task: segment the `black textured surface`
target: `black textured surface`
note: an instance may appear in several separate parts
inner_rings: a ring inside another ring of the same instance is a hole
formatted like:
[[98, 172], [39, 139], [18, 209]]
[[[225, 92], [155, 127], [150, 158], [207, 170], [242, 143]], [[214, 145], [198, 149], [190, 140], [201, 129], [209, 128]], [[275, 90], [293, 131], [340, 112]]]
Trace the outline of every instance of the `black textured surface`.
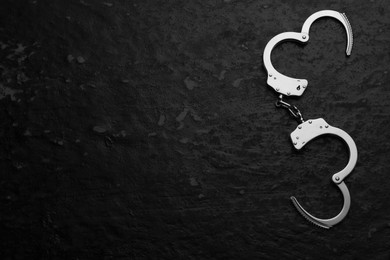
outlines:
[[[96, 1], [2, 0], [0, 4], [1, 77], [0, 88], [0, 235], [0, 254], [2, 259], [389, 259], [390, 255], [389, 102], [390, 7], [387, 1], [252, 1], [219, 0], [209, 1]], [[348, 153], [342, 141], [329, 137], [316, 140], [300, 152], [294, 151], [288, 136], [297, 124], [287, 113], [274, 107], [276, 95], [266, 84], [266, 74], [262, 62], [263, 49], [270, 38], [283, 31], [299, 31], [308, 15], [323, 9], [331, 9], [346, 13], [351, 23], [355, 38], [351, 57], [345, 57], [346, 36], [342, 25], [331, 19], [318, 20], [312, 27], [309, 44], [283, 43], [273, 53], [273, 63], [282, 74], [309, 79], [309, 87], [300, 99], [288, 99], [300, 108], [306, 118], [324, 117], [329, 123], [346, 131], [355, 139], [359, 153], [358, 165], [346, 181], [352, 197], [351, 211], [343, 222], [330, 230], [318, 229], [300, 216], [288, 198], [293, 194], [312, 213], [320, 217], [332, 217], [340, 211], [342, 198], [330, 177], [347, 163]]]

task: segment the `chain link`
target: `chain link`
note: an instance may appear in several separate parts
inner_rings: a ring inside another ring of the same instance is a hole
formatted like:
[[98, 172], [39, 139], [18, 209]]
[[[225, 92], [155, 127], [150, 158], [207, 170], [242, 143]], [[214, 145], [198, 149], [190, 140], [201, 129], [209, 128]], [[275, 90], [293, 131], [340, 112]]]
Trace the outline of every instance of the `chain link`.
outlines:
[[304, 121], [302, 114], [298, 108], [294, 105], [292, 105], [284, 101], [283, 100], [283, 95], [280, 95], [278, 100], [276, 101], [275, 106], [278, 107], [282, 107], [288, 109], [290, 113], [299, 123], [303, 123]]

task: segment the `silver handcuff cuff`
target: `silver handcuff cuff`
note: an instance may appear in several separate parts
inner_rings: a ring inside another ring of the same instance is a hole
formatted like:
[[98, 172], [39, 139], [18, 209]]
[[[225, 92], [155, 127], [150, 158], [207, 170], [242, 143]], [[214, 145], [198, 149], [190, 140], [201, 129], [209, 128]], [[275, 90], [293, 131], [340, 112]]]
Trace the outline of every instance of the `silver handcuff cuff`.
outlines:
[[276, 102], [276, 106], [288, 109], [292, 116], [297, 119], [300, 124], [297, 127], [290, 135], [292, 143], [298, 151], [313, 139], [323, 135], [334, 135], [340, 137], [348, 145], [349, 151], [349, 160], [344, 169], [336, 173], [332, 176], [332, 180], [340, 189], [344, 199], [343, 207], [340, 213], [335, 217], [328, 219], [324, 219], [313, 216], [304, 209], [294, 196], [290, 197], [297, 210], [309, 221], [321, 227], [328, 229], [343, 220], [347, 214], [350, 208], [351, 200], [349, 191], [343, 180], [352, 172], [356, 164], [358, 155], [356, 144], [351, 136], [341, 129], [330, 125], [322, 118], [305, 120], [297, 107], [288, 103], [283, 100], [283, 96], [301, 96], [308, 87], [308, 81], [304, 79], [291, 78], [280, 73], [274, 68], [271, 62], [271, 51], [281, 42], [290, 40], [305, 43], [309, 41], [309, 31], [312, 24], [318, 19], [326, 17], [334, 18], [343, 24], [347, 35], [347, 44], [346, 53], [348, 57], [351, 53], [353, 42], [353, 35], [351, 26], [345, 14], [330, 10], [323, 10], [313, 14], [304, 22], [301, 32], [286, 32], [278, 34], [269, 41], [264, 49], [263, 60], [267, 73], [267, 84], [273, 88], [279, 94], [279, 98]]

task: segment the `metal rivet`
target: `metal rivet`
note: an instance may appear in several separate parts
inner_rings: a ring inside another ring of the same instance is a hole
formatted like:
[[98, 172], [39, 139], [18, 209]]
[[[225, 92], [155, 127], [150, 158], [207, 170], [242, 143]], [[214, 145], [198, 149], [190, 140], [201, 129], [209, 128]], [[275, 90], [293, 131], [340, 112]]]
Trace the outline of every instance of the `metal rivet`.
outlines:
[[303, 126], [298, 126], [298, 129], [301, 129], [302, 127]]
[[306, 85], [302, 85], [303, 88], [306, 88]]
[[288, 92], [287, 91], [287, 95], [290, 95], [292, 93]]
[[302, 38], [305, 39], [306, 39], [306, 35], [303, 35]]
[[276, 88], [276, 91], [279, 91], [279, 88]]
[[325, 128], [328, 128], [330, 126], [326, 125]]
[[299, 138], [297, 135], [296, 139], [298, 140]]
[[294, 141], [294, 145], [297, 145], [296, 141], [295, 143]]
[[269, 77], [272, 77], [272, 74], [269, 74]]
[[310, 119], [309, 124], [312, 124], [312, 121]]
[[341, 179], [339, 177], [335, 177], [335, 180], [338, 181]]

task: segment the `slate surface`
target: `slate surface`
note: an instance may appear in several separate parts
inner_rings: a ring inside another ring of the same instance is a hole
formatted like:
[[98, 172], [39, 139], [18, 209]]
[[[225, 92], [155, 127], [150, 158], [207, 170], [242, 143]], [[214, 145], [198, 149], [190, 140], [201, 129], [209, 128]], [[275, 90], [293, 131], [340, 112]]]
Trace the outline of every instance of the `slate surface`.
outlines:
[[[98, 1], [2, 0], [0, 4], [1, 77], [0, 90], [0, 207], [0, 254], [2, 259], [390, 259], [390, 238], [389, 121], [390, 117], [389, 78], [390, 7], [386, 1], [270, 1], [200, 0], [178, 1]], [[335, 228], [324, 230], [311, 225], [292, 206], [289, 197], [294, 194], [312, 214], [325, 218], [337, 215], [343, 200], [329, 176], [344, 167], [349, 157], [346, 148], [340, 139], [328, 137], [316, 140], [300, 152], [295, 152], [288, 137], [297, 124], [286, 111], [275, 108], [276, 94], [266, 84], [266, 73], [262, 64], [263, 49], [270, 38], [283, 31], [299, 31], [308, 15], [323, 9], [332, 9], [346, 13], [352, 25], [355, 39], [351, 57], [345, 57], [346, 36], [343, 27], [333, 19], [322, 19], [313, 24], [308, 45], [284, 43], [273, 52], [273, 63], [282, 74], [309, 79], [309, 86], [302, 98], [289, 100], [300, 108], [306, 118], [324, 118], [332, 125], [343, 129], [353, 137], [359, 149], [358, 165], [346, 181], [352, 197], [352, 208], [345, 220]]]

